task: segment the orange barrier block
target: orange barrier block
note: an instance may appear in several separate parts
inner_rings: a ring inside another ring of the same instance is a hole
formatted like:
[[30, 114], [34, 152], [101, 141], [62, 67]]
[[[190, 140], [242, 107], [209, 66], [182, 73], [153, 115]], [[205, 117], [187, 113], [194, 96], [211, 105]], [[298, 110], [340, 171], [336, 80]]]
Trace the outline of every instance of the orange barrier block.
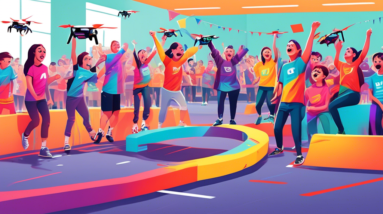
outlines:
[[312, 139], [310, 146], [304, 165], [307, 166], [337, 168], [356, 169], [371, 170], [383, 170], [383, 158], [382, 154], [383, 148], [383, 137], [377, 136], [347, 135], [333, 135], [315, 134]]
[[245, 110], [244, 114], [246, 115], [253, 114], [257, 114], [255, 106], [257, 105], [254, 103], [250, 103], [252, 104], [247, 104]]
[[[21, 136], [24, 131], [31, 120], [28, 113], [20, 113], [22, 114], [6, 115], [0, 115], [0, 122], [1, 126], [0, 133], [2, 137], [0, 141], [0, 155], [4, 155], [8, 154], [17, 153], [25, 151], [21, 143]], [[60, 148], [64, 146], [65, 134], [64, 136], [67, 120], [67, 115], [66, 110], [50, 110], [50, 115], [51, 121], [48, 134], [47, 145], [50, 149]], [[113, 131], [113, 137], [115, 141], [125, 140], [126, 136], [130, 135], [133, 124], [133, 108], [124, 108], [120, 110], [119, 121]], [[88, 133], [83, 124], [83, 118], [76, 112], [75, 122], [73, 126], [70, 141], [71, 146], [85, 144], [94, 142], [90, 138]], [[32, 131], [29, 138], [29, 146], [28, 150], [39, 150], [41, 147], [41, 116], [39, 126]], [[164, 127], [175, 126], [179, 125], [180, 112], [178, 109], [169, 107]], [[100, 125], [101, 108], [89, 108], [90, 119], [90, 123], [93, 129], [97, 131]], [[160, 108], [150, 108], [150, 115], [147, 121], [147, 126], [151, 129], [157, 129]], [[190, 118], [188, 112], [185, 119], [186, 124], [190, 126]], [[143, 108], [141, 108], [140, 111], [138, 124], [141, 124]], [[104, 131], [107, 132], [109, 125], [108, 123]], [[107, 142], [107, 138], [103, 138], [102, 142]]]

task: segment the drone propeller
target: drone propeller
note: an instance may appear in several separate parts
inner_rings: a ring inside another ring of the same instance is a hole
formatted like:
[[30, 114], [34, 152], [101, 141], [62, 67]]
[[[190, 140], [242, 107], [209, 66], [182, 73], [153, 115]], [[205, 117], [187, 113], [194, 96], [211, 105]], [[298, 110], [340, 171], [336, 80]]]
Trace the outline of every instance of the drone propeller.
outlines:
[[136, 13], [140, 11], [134, 11], [130, 10], [126, 12]]
[[61, 25], [58, 27], [64, 28], [75, 27], [72, 25], [67, 24], [69, 25]]
[[265, 33], [268, 35], [280, 34], [289, 33], [287, 32], [281, 32], [277, 31], [273, 31], [269, 33]]
[[204, 36], [201, 34], [191, 34], [191, 35], [193, 39], [197, 39], [198, 38], [200, 39]]
[[31, 15], [30, 17], [23, 19], [21, 20], [25, 22], [28, 21], [26, 20], [32, 17]]
[[168, 30], [164, 28], [160, 28], [161, 30], [166, 31]]
[[93, 24], [93, 27], [97, 29], [117, 29], [117, 27], [103, 27], [102, 28], [103, 24]]
[[15, 20], [11, 18], [10, 19], [14, 22], [18, 22], [20, 20]]
[[340, 30], [336, 28], [333, 29], [333, 32], [341, 31], [345, 31], [346, 30], [350, 27], [354, 25], [354, 24], [351, 25], [346, 27], [341, 30]]
[[3, 23], [11, 23], [11, 21], [0, 21]]

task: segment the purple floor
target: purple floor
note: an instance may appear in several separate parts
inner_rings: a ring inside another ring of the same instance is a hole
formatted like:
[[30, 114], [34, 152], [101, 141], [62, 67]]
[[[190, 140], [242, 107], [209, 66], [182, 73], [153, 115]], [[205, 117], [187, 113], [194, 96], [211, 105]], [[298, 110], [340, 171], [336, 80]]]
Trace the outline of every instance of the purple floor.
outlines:
[[[208, 214], [259, 213], [264, 214], [283, 213], [301, 213], [320, 214], [324, 213], [371, 214], [383, 214], [383, 181], [375, 182], [328, 192], [312, 196], [302, 196], [302, 194], [344, 186], [383, 177], [383, 171], [350, 170], [322, 168], [286, 167], [295, 160], [295, 152], [285, 152], [282, 156], [270, 158], [266, 157], [255, 165], [233, 174], [218, 178], [198, 182], [169, 190], [174, 192], [195, 194], [215, 197], [210, 199], [161, 193], [158, 192], [133, 198], [102, 204], [57, 212], [64, 214], [75, 213], [83, 214], [87, 213], [110, 214], [126, 213], [139, 214]], [[238, 145], [239, 141], [222, 138], [209, 137], [199, 138], [180, 139], [148, 145], [148, 150], [140, 153], [129, 153], [124, 151], [124, 142], [110, 144], [106, 143], [96, 147], [77, 147], [68, 156], [59, 152], [53, 152], [56, 158], [51, 160], [41, 159], [34, 155], [2, 160], [0, 159], [0, 191], [35, 188], [68, 183], [75, 181], [87, 181], [124, 176], [156, 168], [161, 164], [175, 165], [182, 161], [219, 154], [228, 150]], [[210, 103], [207, 107], [194, 103], [188, 104], [191, 119], [193, 124], [202, 124], [211, 123], [216, 120], [216, 103]], [[255, 121], [256, 115], [243, 115], [244, 110], [247, 103], [239, 101], [236, 120], [238, 124], [249, 124]], [[224, 121], [229, 122], [229, 106], [226, 104]], [[275, 146], [275, 137], [270, 137], [270, 152]], [[292, 146], [291, 137], [286, 136], [286, 146]], [[27, 179], [47, 175], [51, 175], [31, 180]], [[117, 163], [129, 161], [129, 163], [117, 165]], [[259, 180], [264, 182], [250, 182], [250, 180]], [[278, 184], [272, 182], [284, 182], [284, 184]], [[267, 106], [262, 109], [267, 112]]]

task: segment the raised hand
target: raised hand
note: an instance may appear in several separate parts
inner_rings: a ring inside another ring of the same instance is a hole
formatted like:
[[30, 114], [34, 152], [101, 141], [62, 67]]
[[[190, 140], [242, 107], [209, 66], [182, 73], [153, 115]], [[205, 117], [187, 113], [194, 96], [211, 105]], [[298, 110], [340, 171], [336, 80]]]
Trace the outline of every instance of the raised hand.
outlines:
[[125, 43], [123, 44], [123, 48], [126, 52], [128, 48], [129, 47], [127, 43]]
[[343, 46], [343, 42], [342, 41], [338, 39], [337, 42], [335, 42], [334, 46], [335, 44], [335, 48], [338, 52], [339, 51], [341, 50]]
[[243, 50], [243, 45], [241, 45], [238, 50], [237, 53], [238, 54], [240, 54]]
[[154, 31], [150, 31], [150, 34], [152, 37], [156, 35], [156, 32]]
[[62, 77], [58, 74], [57, 73], [54, 77], [55, 80], [57, 80], [61, 78]]
[[372, 33], [372, 29], [370, 28], [371, 29], [367, 30], [367, 36], [370, 37]]
[[312, 28], [314, 30], [318, 29], [321, 23], [317, 21], [315, 21], [314, 23], [313, 21]]

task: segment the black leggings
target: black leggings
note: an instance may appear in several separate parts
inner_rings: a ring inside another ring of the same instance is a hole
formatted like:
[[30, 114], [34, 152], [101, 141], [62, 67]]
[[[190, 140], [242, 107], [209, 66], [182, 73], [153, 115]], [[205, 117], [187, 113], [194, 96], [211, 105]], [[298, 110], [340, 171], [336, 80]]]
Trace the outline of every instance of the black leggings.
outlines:
[[239, 97], [240, 89], [228, 92], [217, 90], [218, 94], [217, 93], [218, 103], [218, 118], [223, 118], [224, 108], [224, 103], [227, 95], [229, 96], [230, 110], [230, 115], [232, 120], [234, 120], [236, 115], [236, 111], [238, 98]]
[[39, 114], [39, 112], [42, 118], [41, 133], [41, 138], [48, 138], [48, 133], [50, 122], [50, 117], [49, 110], [47, 105], [47, 101], [44, 99], [45, 100], [33, 101], [25, 101], [26, 108], [31, 119], [31, 120], [26, 129], [24, 132], [25, 137], [30, 135], [30, 134], [33, 130], [35, 128], [39, 125], [40, 121]]
[[271, 100], [273, 96], [273, 92], [274, 88], [270, 87], [271, 88], [263, 87], [259, 87], [256, 100], [256, 108], [258, 115], [260, 115], [262, 114], [261, 110], [265, 100], [266, 100], [266, 102], [270, 112], [270, 115], [274, 115], [275, 107], [275, 105], [271, 103]]
[[370, 122], [369, 131], [370, 135], [383, 135], [382, 120], [383, 114], [382, 110], [379, 105], [374, 102], [373, 102], [371, 106], [370, 115]]

